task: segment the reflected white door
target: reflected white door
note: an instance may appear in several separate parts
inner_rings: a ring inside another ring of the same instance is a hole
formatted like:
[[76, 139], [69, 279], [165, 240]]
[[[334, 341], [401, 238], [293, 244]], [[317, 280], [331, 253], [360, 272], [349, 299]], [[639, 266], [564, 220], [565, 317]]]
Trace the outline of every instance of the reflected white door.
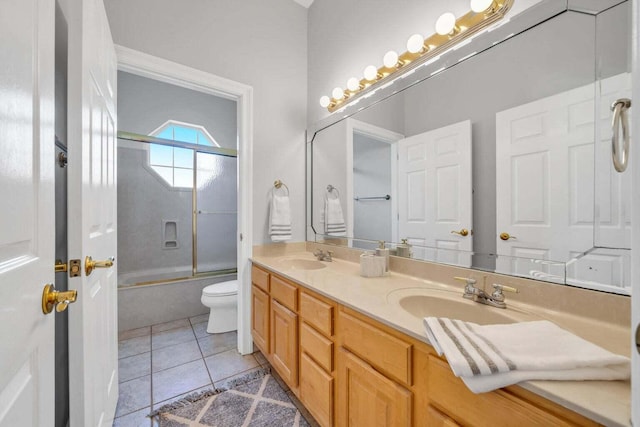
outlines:
[[[543, 263], [530, 263], [527, 259], [566, 261], [592, 247], [593, 243], [594, 165], [594, 85], [588, 85], [501, 112], [496, 114], [496, 147], [497, 253], [517, 258], [498, 257], [497, 270], [506, 273], [564, 280], [564, 268]], [[505, 241], [499, 236], [506, 232], [512, 237]]]
[[70, 405], [70, 426], [104, 426], [112, 424], [118, 397], [117, 314], [117, 267], [95, 270], [88, 276], [85, 272], [85, 257], [90, 256], [95, 260], [105, 260], [116, 254], [116, 56], [102, 0], [73, 0], [69, 8], [69, 85], [68, 159], [68, 257], [82, 259], [82, 277], [69, 278], [69, 287], [78, 290], [78, 301], [69, 311]]
[[[467, 253], [459, 253], [455, 251], [471, 251], [473, 246], [472, 233], [472, 179], [471, 156], [471, 121], [465, 121], [406, 138], [398, 142], [398, 191], [399, 237], [408, 239], [409, 243], [443, 250], [428, 250], [424, 253], [420, 253], [421, 249], [413, 248], [415, 254], [430, 260], [466, 266], [471, 266], [471, 256]], [[453, 233], [464, 229], [468, 230], [469, 234], [465, 236]]]
[[0, 144], [2, 151], [0, 158], [0, 224], [0, 296], [2, 300], [0, 311], [0, 414], [0, 427], [54, 426], [54, 328], [55, 314], [44, 315], [41, 306], [43, 286], [54, 281], [54, 4], [53, 0], [5, 0], [0, 3], [0, 118]]

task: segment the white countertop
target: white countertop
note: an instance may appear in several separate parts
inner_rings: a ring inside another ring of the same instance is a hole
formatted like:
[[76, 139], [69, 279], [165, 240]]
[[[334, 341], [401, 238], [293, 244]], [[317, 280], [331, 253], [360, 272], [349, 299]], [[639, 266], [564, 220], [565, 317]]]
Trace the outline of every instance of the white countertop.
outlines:
[[[315, 260], [309, 251], [290, 252], [283, 256], [253, 255], [252, 262], [273, 271], [305, 287], [364, 314], [412, 337], [428, 343], [424, 331], [421, 318], [416, 317], [401, 309], [397, 303], [397, 296], [412, 288], [433, 289], [461, 294], [461, 287], [454, 287], [393, 272], [384, 277], [372, 278], [361, 278], [359, 264], [334, 258], [333, 262], [324, 262], [325, 268], [314, 270], [295, 269], [287, 264], [287, 260], [298, 259]], [[524, 388], [604, 425], [630, 427], [630, 381], [530, 381], [518, 384]], [[616, 325], [520, 303], [510, 302], [507, 294], [508, 311], [529, 313], [552, 321], [562, 327], [612, 352], [628, 356], [629, 340], [629, 329]], [[488, 306], [482, 306], [489, 310], [501, 310]]]

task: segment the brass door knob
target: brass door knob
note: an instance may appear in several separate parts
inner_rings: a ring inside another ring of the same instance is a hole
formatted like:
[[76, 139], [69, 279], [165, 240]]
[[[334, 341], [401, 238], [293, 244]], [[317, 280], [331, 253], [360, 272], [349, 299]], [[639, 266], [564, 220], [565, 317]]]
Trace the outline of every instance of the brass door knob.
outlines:
[[516, 239], [516, 237], [509, 234], [509, 233], [504, 232], [499, 235], [499, 236], [501, 240], [506, 241], [510, 239]]
[[62, 291], [56, 291], [53, 284], [46, 284], [43, 290], [42, 301], [42, 310], [44, 314], [50, 314], [55, 306], [57, 312], [61, 312], [65, 311], [69, 304], [74, 303], [77, 298], [77, 291], [73, 290], [61, 292]]
[[452, 234], [457, 234], [462, 236], [465, 237], [468, 235], [469, 235], [469, 230], [468, 230], [464, 228], [459, 231], [451, 231]]
[[111, 257], [106, 260], [102, 261], [94, 261], [90, 255], [85, 258], [85, 272], [88, 277], [92, 273], [94, 269], [99, 268], [109, 268], [113, 266], [116, 257]]

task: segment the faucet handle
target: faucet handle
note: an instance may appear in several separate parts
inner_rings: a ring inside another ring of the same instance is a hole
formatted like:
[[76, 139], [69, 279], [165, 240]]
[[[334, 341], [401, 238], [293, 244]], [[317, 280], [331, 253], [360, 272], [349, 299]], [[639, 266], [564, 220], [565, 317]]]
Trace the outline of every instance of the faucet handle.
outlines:
[[473, 278], [469, 277], [469, 278], [454, 276], [454, 280], [462, 281], [466, 283], [464, 291], [463, 297], [468, 299], [472, 299], [475, 297], [473, 296], [480, 291], [474, 286], [477, 282], [477, 280]]
[[477, 280], [471, 277], [468, 278], [464, 277], [455, 276], [454, 279], [456, 280], [465, 282], [468, 285], [475, 285], [477, 282]]
[[505, 291], [515, 293], [519, 293], [519, 290], [516, 288], [500, 284], [495, 283], [493, 284], [494, 292], [500, 292]]

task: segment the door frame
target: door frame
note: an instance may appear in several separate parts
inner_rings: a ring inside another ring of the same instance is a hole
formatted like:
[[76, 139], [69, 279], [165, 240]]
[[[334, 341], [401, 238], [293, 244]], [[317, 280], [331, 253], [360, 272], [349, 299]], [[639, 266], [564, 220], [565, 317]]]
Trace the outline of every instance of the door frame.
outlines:
[[[398, 222], [397, 187], [397, 141], [404, 138], [404, 135], [384, 128], [351, 118], [346, 118], [346, 171], [346, 218], [347, 236], [353, 236], [354, 228], [354, 210], [353, 177], [353, 164], [354, 160], [353, 155], [353, 142], [355, 133], [390, 144], [391, 153], [391, 181], [392, 231], [392, 242], [398, 242]], [[352, 245], [353, 241], [349, 243]]]
[[209, 73], [116, 44], [115, 46], [118, 62], [118, 70], [193, 90], [232, 100], [237, 101], [239, 183], [238, 184], [238, 284], [238, 351], [242, 354], [249, 354], [253, 352], [253, 343], [251, 335], [250, 258], [252, 254], [253, 230], [253, 217], [251, 207], [253, 199], [253, 87]]
[[[632, 286], [631, 301], [632, 307], [631, 330], [632, 373], [631, 384], [631, 420], [633, 425], [640, 426], [640, 347], [635, 351], [637, 343], [635, 338], [636, 328], [640, 328], [640, 225], [640, 201], [639, 197], [634, 197], [632, 204], [632, 220], [631, 259], [631, 282]], [[632, 99], [634, 100], [636, 109], [640, 108], [640, 43], [639, 39], [640, 27], [640, 0], [632, 0]], [[636, 137], [640, 134], [640, 125], [639, 114], [631, 113], [637, 118], [633, 120], [631, 134], [636, 136], [634, 146], [631, 150], [629, 161], [634, 165], [631, 170], [632, 175], [632, 194], [638, 194], [638, 187], [640, 187], [640, 150], [637, 143], [640, 138]]]

